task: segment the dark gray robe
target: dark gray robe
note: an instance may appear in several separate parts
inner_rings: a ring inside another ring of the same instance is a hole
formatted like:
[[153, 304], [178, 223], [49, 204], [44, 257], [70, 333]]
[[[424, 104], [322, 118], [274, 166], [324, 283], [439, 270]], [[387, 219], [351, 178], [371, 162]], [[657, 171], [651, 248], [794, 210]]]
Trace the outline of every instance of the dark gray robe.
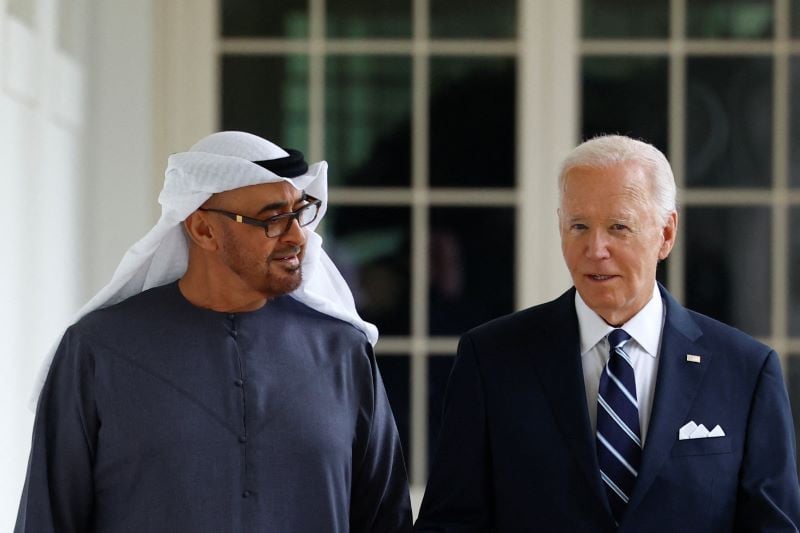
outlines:
[[372, 350], [363, 333], [348, 324], [318, 312], [289, 297], [276, 298], [255, 312], [228, 314], [202, 309], [187, 302], [174, 283], [142, 293], [114, 306], [91, 313], [67, 330], [56, 354], [38, 406], [28, 471], [15, 532], [291, 532], [408, 531], [411, 519], [406, 474], [396, 428]]

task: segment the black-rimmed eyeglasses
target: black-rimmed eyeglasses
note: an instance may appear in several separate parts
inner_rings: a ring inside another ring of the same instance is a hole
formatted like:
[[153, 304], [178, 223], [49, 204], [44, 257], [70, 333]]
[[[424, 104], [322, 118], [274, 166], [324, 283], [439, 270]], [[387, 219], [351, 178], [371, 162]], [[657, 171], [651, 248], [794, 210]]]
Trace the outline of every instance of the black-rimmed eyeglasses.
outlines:
[[292, 212], [285, 213], [271, 217], [265, 220], [258, 219], [219, 209], [209, 208], [198, 208], [198, 210], [219, 213], [239, 223], [262, 227], [267, 237], [272, 238], [280, 237], [288, 232], [293, 221], [297, 220], [300, 227], [306, 226], [310, 224], [317, 218], [322, 201], [306, 194], [305, 200], [307, 204]]

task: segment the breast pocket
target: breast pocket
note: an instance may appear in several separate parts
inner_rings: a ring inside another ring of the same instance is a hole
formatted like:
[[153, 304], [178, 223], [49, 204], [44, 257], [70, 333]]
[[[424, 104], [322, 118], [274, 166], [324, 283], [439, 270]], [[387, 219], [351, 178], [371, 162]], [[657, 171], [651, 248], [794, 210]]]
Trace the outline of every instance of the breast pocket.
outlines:
[[710, 455], [732, 453], [732, 448], [731, 439], [727, 437], [713, 437], [711, 438], [678, 440], [672, 448], [671, 456]]

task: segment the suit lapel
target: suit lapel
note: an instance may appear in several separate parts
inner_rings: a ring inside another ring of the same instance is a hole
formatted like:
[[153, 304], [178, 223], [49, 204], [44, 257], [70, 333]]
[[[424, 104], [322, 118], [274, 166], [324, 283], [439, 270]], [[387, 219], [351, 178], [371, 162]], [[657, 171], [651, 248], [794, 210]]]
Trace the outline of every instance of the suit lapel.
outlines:
[[532, 344], [534, 353], [539, 353], [542, 357], [537, 357], [535, 367], [542, 387], [550, 401], [556, 423], [566, 442], [572, 455], [583, 473], [589, 486], [593, 488], [601, 504], [610, 514], [610, 510], [600, 477], [595, 448], [595, 440], [592, 434], [587, 405], [580, 352], [580, 333], [574, 303], [575, 290], [571, 289], [555, 301], [552, 312], [538, 324], [543, 331], [535, 332], [529, 329], [529, 343], [523, 343], [524, 347]]
[[[685, 422], [704, 375], [712, 361], [712, 354], [700, 347], [696, 342], [702, 333], [686, 310], [675, 301], [663, 287], [659, 286], [666, 305], [666, 316], [662, 337], [654, 401], [637, 481], [628, 508], [628, 514], [641, 502], [667, 458], [673, 445], [677, 440], [678, 429]], [[702, 360], [700, 364], [687, 362], [686, 354], [702, 355]]]

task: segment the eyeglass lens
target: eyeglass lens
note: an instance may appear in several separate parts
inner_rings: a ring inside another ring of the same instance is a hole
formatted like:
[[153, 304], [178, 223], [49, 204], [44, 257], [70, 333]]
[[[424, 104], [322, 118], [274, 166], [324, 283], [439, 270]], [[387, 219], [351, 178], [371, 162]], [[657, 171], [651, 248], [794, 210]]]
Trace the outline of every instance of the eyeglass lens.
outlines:
[[292, 213], [288, 213], [272, 223], [266, 226], [265, 230], [268, 237], [278, 237], [288, 232], [294, 219], [298, 219], [298, 224], [303, 227], [311, 223], [316, 219], [319, 207], [315, 204], [309, 204]]

